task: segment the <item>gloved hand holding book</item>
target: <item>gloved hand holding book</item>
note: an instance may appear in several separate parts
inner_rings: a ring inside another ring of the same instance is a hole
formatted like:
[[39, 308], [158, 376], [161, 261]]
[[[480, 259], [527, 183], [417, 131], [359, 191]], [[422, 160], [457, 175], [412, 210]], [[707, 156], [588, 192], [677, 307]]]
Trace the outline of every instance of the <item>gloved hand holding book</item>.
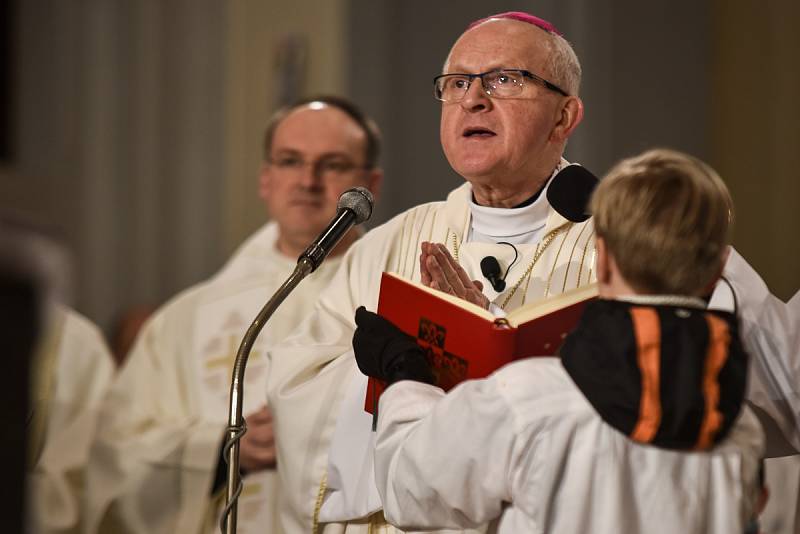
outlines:
[[434, 377], [423, 349], [416, 343], [416, 339], [406, 334], [389, 321], [361, 306], [356, 310], [355, 321], [357, 326], [353, 338], [353, 346], [358, 367], [365, 375], [385, 381], [389, 384], [402, 380], [413, 380], [434, 385]]

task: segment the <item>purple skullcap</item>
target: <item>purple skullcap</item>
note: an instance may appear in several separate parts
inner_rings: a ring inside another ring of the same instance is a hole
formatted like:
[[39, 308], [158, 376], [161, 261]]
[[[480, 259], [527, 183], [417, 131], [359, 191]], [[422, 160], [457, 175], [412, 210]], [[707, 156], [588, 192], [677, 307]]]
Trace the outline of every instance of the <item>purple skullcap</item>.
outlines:
[[527, 13], [518, 11], [510, 11], [486, 17], [473, 22], [468, 26], [467, 30], [471, 29], [476, 26], [491, 19], [509, 19], [524, 22], [535, 26], [543, 30], [563, 37], [563, 34], [551, 23], [543, 19]]

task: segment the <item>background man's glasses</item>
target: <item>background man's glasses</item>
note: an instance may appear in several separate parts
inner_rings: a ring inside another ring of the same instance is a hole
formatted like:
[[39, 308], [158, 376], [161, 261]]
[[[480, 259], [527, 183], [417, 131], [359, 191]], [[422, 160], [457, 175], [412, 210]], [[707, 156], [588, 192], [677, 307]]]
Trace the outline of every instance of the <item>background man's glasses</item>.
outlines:
[[365, 167], [359, 166], [348, 160], [338, 157], [324, 157], [316, 160], [308, 161], [302, 158], [295, 156], [278, 156], [280, 157], [268, 159], [269, 164], [276, 168], [277, 171], [288, 175], [299, 175], [304, 171], [307, 166], [310, 166], [313, 174], [324, 179], [335, 179], [347, 175], [357, 169], [362, 169]]
[[489, 96], [495, 98], [512, 98], [518, 96], [522, 93], [526, 78], [550, 90], [565, 96], [570, 96], [564, 90], [552, 83], [526, 70], [518, 69], [500, 69], [476, 74], [465, 74], [457, 73], [440, 75], [434, 78], [434, 95], [436, 99], [445, 102], [457, 102], [463, 99], [475, 78], [479, 78], [485, 93]]

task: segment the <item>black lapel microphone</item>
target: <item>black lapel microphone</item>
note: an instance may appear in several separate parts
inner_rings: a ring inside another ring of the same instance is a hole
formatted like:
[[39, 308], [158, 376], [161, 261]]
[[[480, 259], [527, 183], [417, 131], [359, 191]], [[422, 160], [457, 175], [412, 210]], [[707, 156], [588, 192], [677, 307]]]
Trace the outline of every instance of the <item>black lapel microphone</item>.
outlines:
[[495, 291], [499, 293], [505, 289], [506, 284], [505, 280], [501, 277], [501, 269], [498, 260], [493, 256], [487, 256], [481, 260], [480, 267], [483, 275], [490, 283]]
[[[582, 166], [575, 164], [570, 164], [556, 174], [547, 189], [547, 198], [552, 207], [561, 215], [568, 220], [575, 222], [583, 222], [589, 218], [588, 205], [592, 192], [599, 182], [598, 178]], [[488, 256], [482, 259], [480, 263], [481, 272], [496, 292], [500, 293], [505, 289], [506, 285], [505, 279], [511, 267], [518, 258], [518, 252], [512, 243], [501, 242], [497, 244], [506, 244], [514, 248], [515, 258], [509, 266], [505, 274], [501, 274], [501, 268], [497, 259], [493, 256]]]
[[490, 283], [496, 292], [501, 293], [506, 288], [506, 284], [505, 280], [511, 268], [516, 262], [519, 256], [517, 249], [512, 243], [506, 242], [499, 242], [496, 244], [502, 244], [510, 246], [514, 250], [515, 256], [513, 260], [509, 265], [505, 273], [501, 275], [501, 269], [497, 258], [493, 256], [488, 256], [482, 259], [480, 263], [481, 271], [483, 275]]

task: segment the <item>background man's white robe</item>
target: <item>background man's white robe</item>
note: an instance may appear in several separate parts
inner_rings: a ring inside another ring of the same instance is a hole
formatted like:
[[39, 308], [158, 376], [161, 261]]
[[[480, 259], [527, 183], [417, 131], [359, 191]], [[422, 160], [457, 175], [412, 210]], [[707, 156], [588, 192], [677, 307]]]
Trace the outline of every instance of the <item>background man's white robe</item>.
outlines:
[[380, 399], [376, 460], [376, 473], [387, 519], [397, 525], [464, 527], [479, 525], [500, 516], [498, 533], [665, 534], [740, 534], [753, 515], [758, 491], [757, 471], [763, 450], [763, 436], [756, 417], [745, 407], [727, 437], [711, 451], [697, 453], [668, 450], [636, 443], [605, 422], [580, 391], [557, 358], [532, 358], [509, 364], [486, 380], [465, 382], [445, 396], [440, 388], [408, 380], [392, 385]]
[[[514, 257], [509, 246], [483, 243], [463, 243], [470, 226], [469, 203], [471, 188], [467, 183], [451, 193], [446, 202], [436, 202], [415, 207], [370, 232], [349, 251], [326, 292], [321, 295], [314, 314], [283, 343], [270, 352], [271, 368], [268, 389], [269, 400], [275, 415], [282, 492], [279, 505], [283, 533], [309, 532], [317, 522], [330, 518], [335, 521], [324, 526], [324, 532], [360, 530], [368, 531], [381, 519], [359, 517], [361, 501], [346, 495], [350, 488], [333, 488], [343, 493], [338, 500], [343, 506], [324, 509], [326, 516], [321, 516], [325, 499], [335, 494], [327, 486], [328, 454], [343, 399], [355, 380], [367, 381], [357, 369], [352, 352], [353, 317], [355, 309], [361, 304], [374, 311], [377, 305], [381, 272], [390, 271], [416, 281], [420, 281], [419, 262], [420, 245], [423, 240], [444, 243], [452, 253], [457, 244], [459, 262], [472, 279], [482, 279], [479, 263], [486, 255], [494, 255], [506, 266]], [[523, 300], [528, 302], [585, 284], [594, 278], [594, 240], [591, 222], [571, 225], [551, 208], [544, 234], [567, 224], [537, 261], [529, 281], [523, 280], [506, 309], [518, 308]], [[487, 282], [484, 293], [497, 304], [501, 304], [531, 263], [537, 245], [519, 245], [520, 259], [508, 274], [506, 291], [498, 296]], [[361, 478], [368, 481], [372, 475], [369, 468]]]
[[[210, 491], [227, 420], [232, 363], [242, 337], [260, 308], [293, 270], [296, 262], [276, 251], [277, 226], [271, 222], [246, 242], [216, 277], [173, 298], [147, 323], [104, 404], [100, 430], [92, 452], [90, 516], [91, 528], [105, 532], [180, 533], [217, 532], [218, 506], [222, 499], [212, 502]], [[286, 336], [302, 318], [310, 313], [317, 295], [327, 284], [341, 259], [330, 257], [324, 265], [301, 283], [264, 328], [254, 346], [246, 371], [244, 412], [245, 416], [266, 404], [267, 347]], [[245, 476], [245, 489], [239, 503], [239, 533], [274, 531], [277, 476], [274, 470], [265, 470]]]
[[51, 314], [33, 368], [32, 406], [33, 416], [30, 426], [29, 441], [33, 466], [28, 476], [28, 527], [30, 533], [80, 533], [86, 465], [101, 401], [111, 382], [114, 372], [114, 363], [101, 333], [95, 325], [82, 316], [64, 306], [55, 306]]

